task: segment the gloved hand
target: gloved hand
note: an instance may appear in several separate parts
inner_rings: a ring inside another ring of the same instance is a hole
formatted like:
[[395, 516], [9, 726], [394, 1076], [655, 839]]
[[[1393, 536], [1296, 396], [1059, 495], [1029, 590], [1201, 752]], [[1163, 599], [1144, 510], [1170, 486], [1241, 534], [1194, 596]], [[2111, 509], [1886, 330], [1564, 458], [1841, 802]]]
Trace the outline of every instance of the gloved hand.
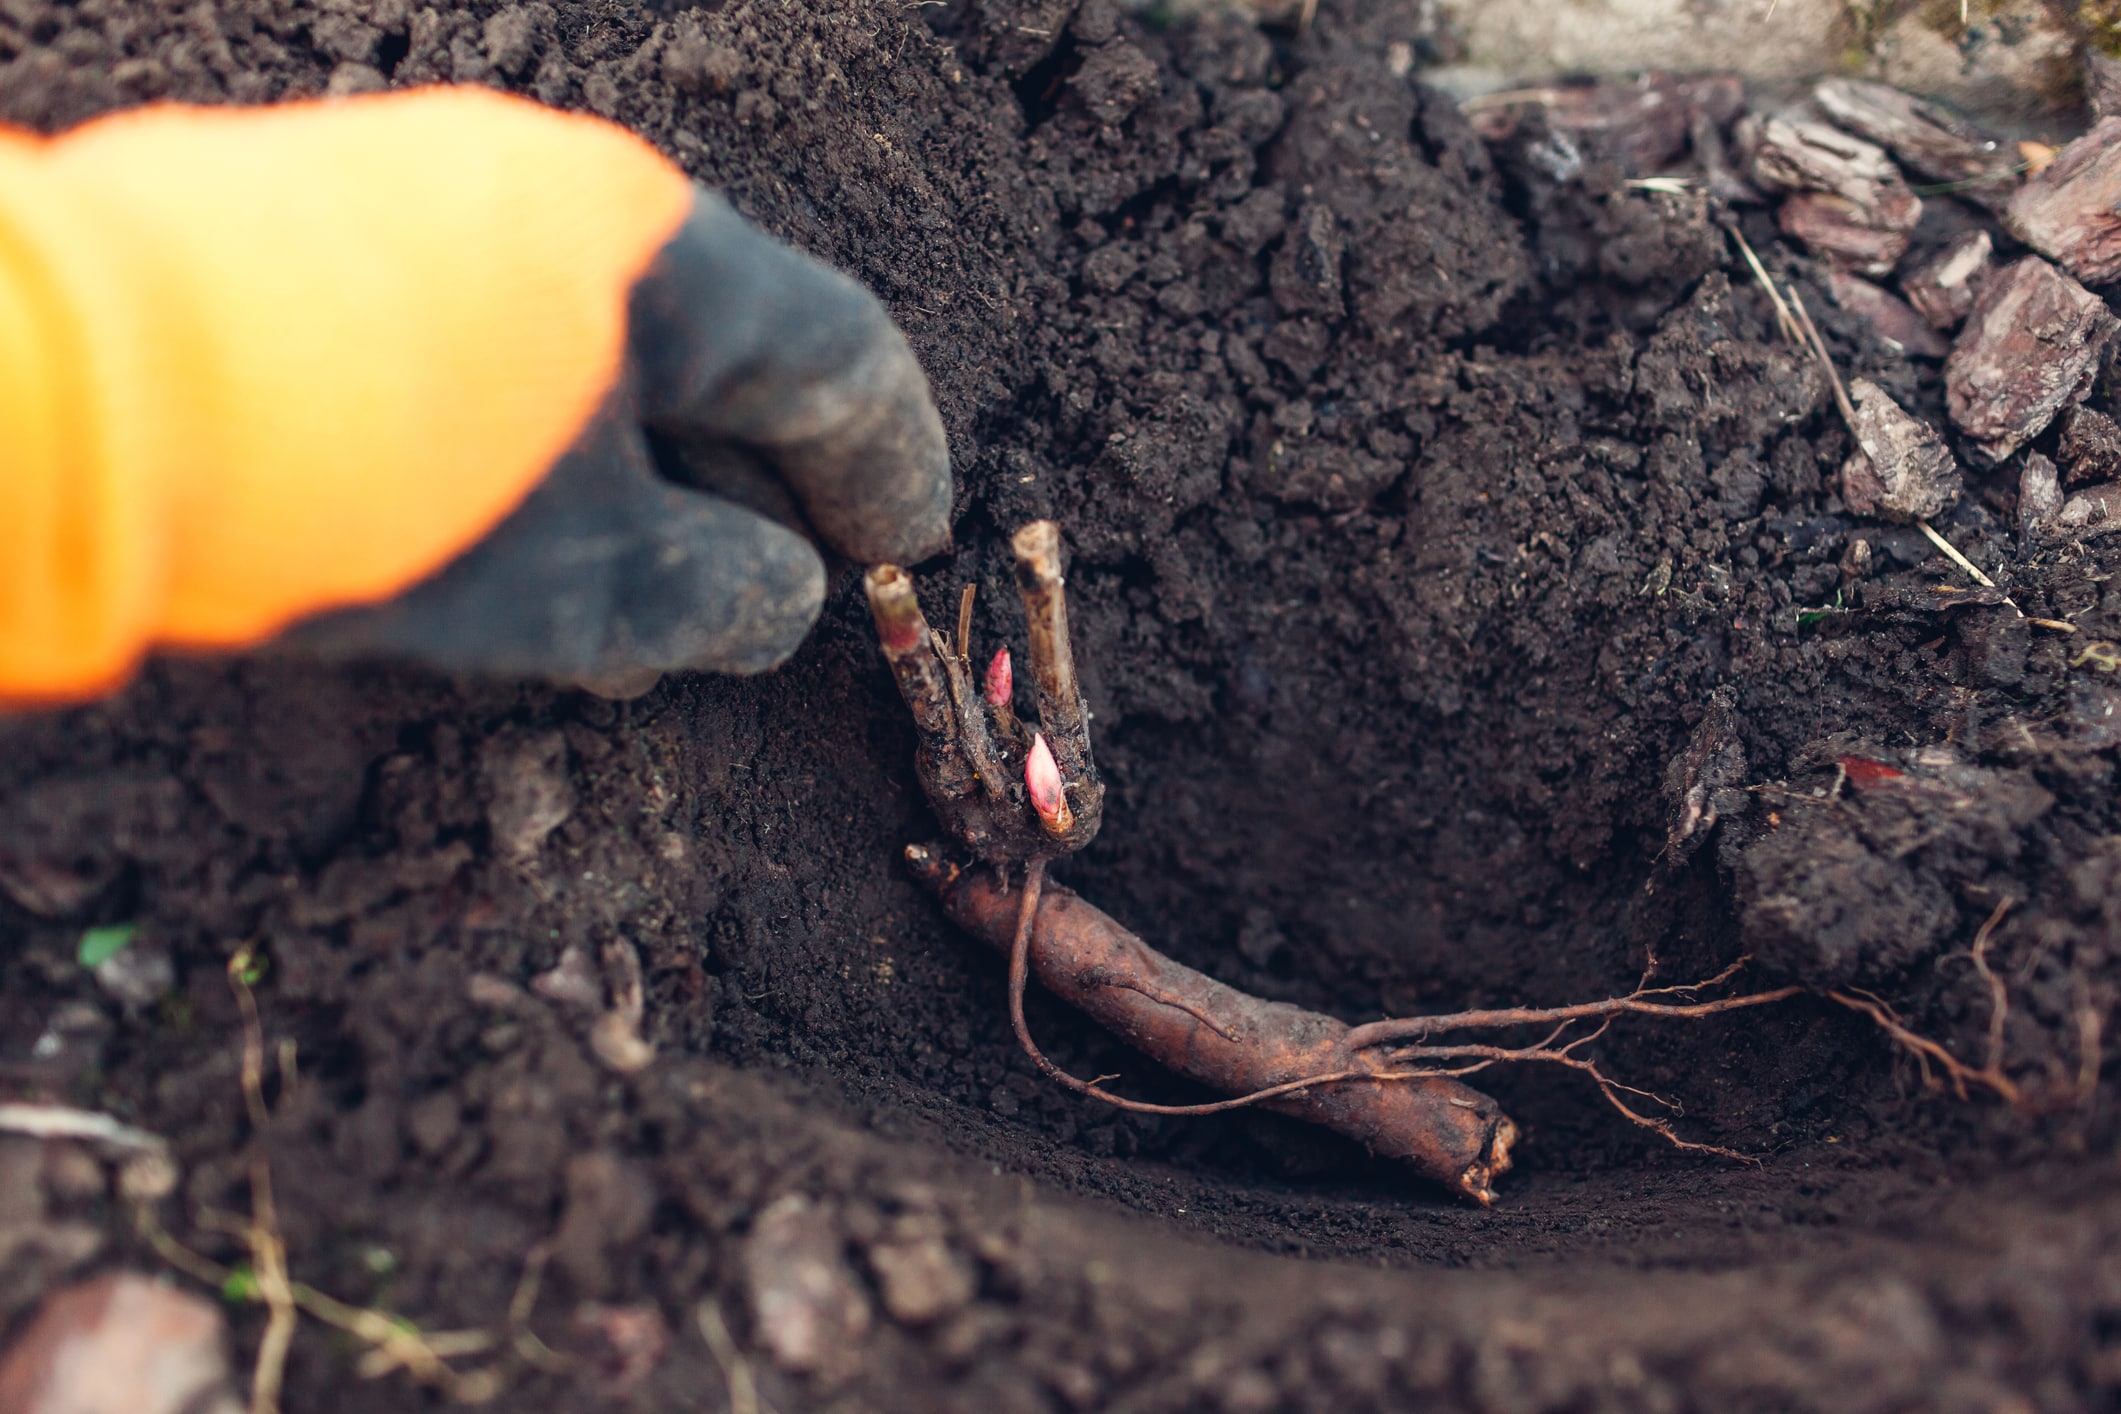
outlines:
[[[855, 560], [917, 561], [946, 544], [951, 487], [942, 427], [911, 351], [873, 296], [754, 229], [623, 130], [476, 89], [442, 89], [261, 110], [148, 109], [100, 121], [53, 140], [0, 131], [0, 701], [72, 700], [121, 682], [149, 646], [227, 649], [272, 639], [331, 656], [400, 653], [443, 667], [637, 689], [665, 669], [764, 670], [790, 654], [821, 607], [825, 568], [800, 526]], [[659, 477], [647, 430], [669, 470], [734, 491], [743, 504]]]

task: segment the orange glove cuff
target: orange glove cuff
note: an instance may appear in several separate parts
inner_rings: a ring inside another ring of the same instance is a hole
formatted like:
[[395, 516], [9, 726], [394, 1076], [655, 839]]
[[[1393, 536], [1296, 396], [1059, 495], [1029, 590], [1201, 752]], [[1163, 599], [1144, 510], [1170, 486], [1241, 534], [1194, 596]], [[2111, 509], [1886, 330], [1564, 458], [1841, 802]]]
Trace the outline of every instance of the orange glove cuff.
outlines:
[[624, 130], [480, 89], [439, 89], [250, 111], [155, 107], [101, 120], [52, 140], [0, 129], [0, 699], [55, 700], [87, 695], [120, 681], [148, 645], [241, 646], [321, 609], [385, 598], [441, 567], [511, 511], [570, 443], [615, 383], [623, 363], [628, 291], [686, 216], [693, 190], [682, 173]]

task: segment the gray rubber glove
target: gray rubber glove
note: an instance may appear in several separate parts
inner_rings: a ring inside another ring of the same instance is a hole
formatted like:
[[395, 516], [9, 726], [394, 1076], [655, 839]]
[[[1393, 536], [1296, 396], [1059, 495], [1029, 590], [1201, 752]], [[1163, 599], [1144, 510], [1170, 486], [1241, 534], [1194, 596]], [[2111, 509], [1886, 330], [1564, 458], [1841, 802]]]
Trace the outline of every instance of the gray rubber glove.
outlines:
[[446, 670], [545, 677], [621, 697], [645, 690], [663, 672], [682, 669], [754, 674], [787, 659], [822, 607], [826, 567], [811, 538], [857, 561], [917, 562], [947, 547], [952, 485], [943, 428], [914, 354], [878, 301], [858, 284], [751, 227], [718, 196], [700, 188], [690, 216], [636, 287], [630, 306], [631, 375], [547, 477], [495, 531], [428, 579], [385, 604], [333, 612], [295, 627], [281, 641], [299, 651], [333, 657], [406, 656]]

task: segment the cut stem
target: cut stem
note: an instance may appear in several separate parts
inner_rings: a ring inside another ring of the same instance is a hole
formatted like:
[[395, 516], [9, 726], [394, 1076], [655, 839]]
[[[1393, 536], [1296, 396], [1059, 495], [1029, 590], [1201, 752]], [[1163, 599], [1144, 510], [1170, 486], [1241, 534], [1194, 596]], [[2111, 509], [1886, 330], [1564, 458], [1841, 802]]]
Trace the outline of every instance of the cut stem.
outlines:
[[976, 583], [969, 583], [964, 586], [960, 599], [957, 623], [957, 635], [954, 645], [955, 655], [969, 666], [971, 656], [970, 649], [970, 634], [977, 587]]
[[1081, 848], [1095, 834], [1101, 817], [1102, 792], [1091, 749], [1088, 720], [1073, 660], [1057, 523], [1039, 520], [1022, 528], [1012, 538], [1017, 581], [1027, 617], [1028, 647], [1038, 706], [1039, 723], [1071, 798], [1073, 820], [1064, 837], [1056, 835], [1064, 851]]
[[911, 578], [897, 566], [881, 563], [865, 573], [864, 584], [885, 657], [924, 740], [944, 744], [955, 738], [955, 725], [948, 688], [934, 643], [934, 635], [919, 606]]
[[1091, 770], [1087, 720], [1073, 661], [1057, 523], [1041, 520], [1021, 528], [1013, 538], [1017, 581], [1026, 612], [1030, 656], [1038, 702], [1039, 722], [1065, 775], [1081, 780]]

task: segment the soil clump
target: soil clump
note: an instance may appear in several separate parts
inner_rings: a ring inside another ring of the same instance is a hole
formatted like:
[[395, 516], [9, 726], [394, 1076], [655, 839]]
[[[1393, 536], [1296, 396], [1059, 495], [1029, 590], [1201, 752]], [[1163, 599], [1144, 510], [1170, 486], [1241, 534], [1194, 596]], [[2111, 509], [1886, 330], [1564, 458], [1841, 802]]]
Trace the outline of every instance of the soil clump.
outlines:
[[[912, 772], [913, 739], [850, 570], [799, 658], [761, 680], [674, 679], [637, 702], [285, 660], [162, 661], [108, 703], [0, 723], [0, 1088], [111, 1112], [170, 1140], [183, 1177], [162, 1219], [222, 1262], [241, 1254], [195, 1216], [245, 1208], [247, 1122], [226, 958], [255, 943], [265, 1035], [295, 1043], [264, 1136], [295, 1276], [442, 1331], [503, 1322], [534, 1248], [550, 1258], [529, 1320], [567, 1368], [515, 1370], [511, 1411], [738, 1403], [735, 1357], [776, 1408], [1071, 1409], [2084, 1408], [2121, 1388], [2121, 1207], [2105, 1028], [2121, 978], [2121, 648], [2113, 541], [2019, 538], [2011, 478], [1975, 473], [1937, 527], [2002, 586], [1975, 588], [1914, 528], [1855, 516], [1836, 492], [1853, 447], [1817, 365], [1789, 344], [1701, 194], [1630, 187], [1622, 161], [1530, 123], [1491, 144], [1410, 69], [1414, 6], [1327, 3], [1302, 36], [1217, 17], [1158, 27], [1095, 0], [959, 0], [927, 11], [809, 0], [674, 9], [601, 0], [465, 5], [11, 0], [0, 8], [0, 118], [50, 131], [140, 101], [265, 102], [445, 81], [490, 83], [627, 123], [774, 232], [863, 279], [907, 330], [937, 389], [960, 478], [956, 555], [917, 570], [930, 603], [977, 581], [975, 644], [1019, 640], [1008, 532], [1052, 516], [1070, 537], [1069, 605], [1107, 793], [1102, 834], [1061, 871], [1067, 885], [1182, 962], [1249, 991], [1360, 1022], [1392, 1014], [1617, 996], [1654, 953], [1665, 981], [1709, 975], [1748, 950], [1767, 981], [1864, 988], [1971, 1065], [1997, 1042], [2026, 1106], [1939, 1096], [1869, 1020], [1823, 1000], [1613, 1032], [1598, 1052], [1609, 1072], [1684, 1101], [1687, 1137], [1762, 1155], [1758, 1168], [1677, 1156], [1609, 1111], [1588, 1084], [1536, 1068], [1481, 1077], [1527, 1133], [1495, 1209], [1462, 1207], [1346, 1142], [1267, 1113], [1179, 1120], [1115, 1113], [1044, 1084], [1012, 1040], [1001, 972], [904, 874], [899, 847], [937, 831]], [[0, 1327], [100, 1258], [156, 1267], [118, 1200], [44, 1145], [0, 1136]], [[534, 982], [624, 943], [642, 962], [653, 1063], [627, 1074], [599, 1062], [588, 1017]], [[1820, 294], [1811, 300], [1843, 372], [1943, 426], [1944, 380]], [[1059, 1065], [1180, 1103], [1205, 1097], [1036, 993], [1030, 1023]], [[355, 1382], [346, 1350], [312, 1329], [294, 1345], [287, 1408], [402, 1411], [417, 1398], [404, 1374]], [[175, 982], [145, 1005], [78, 964], [82, 930], [117, 923]], [[1757, 209], [1741, 225], [1773, 271], [1811, 278]], [[2006, 897], [1985, 963], [2008, 985], [2003, 1021], [1969, 948]], [[1912, 265], [1961, 234], [1917, 229]], [[243, 1364], [264, 1322], [239, 1310]]]

